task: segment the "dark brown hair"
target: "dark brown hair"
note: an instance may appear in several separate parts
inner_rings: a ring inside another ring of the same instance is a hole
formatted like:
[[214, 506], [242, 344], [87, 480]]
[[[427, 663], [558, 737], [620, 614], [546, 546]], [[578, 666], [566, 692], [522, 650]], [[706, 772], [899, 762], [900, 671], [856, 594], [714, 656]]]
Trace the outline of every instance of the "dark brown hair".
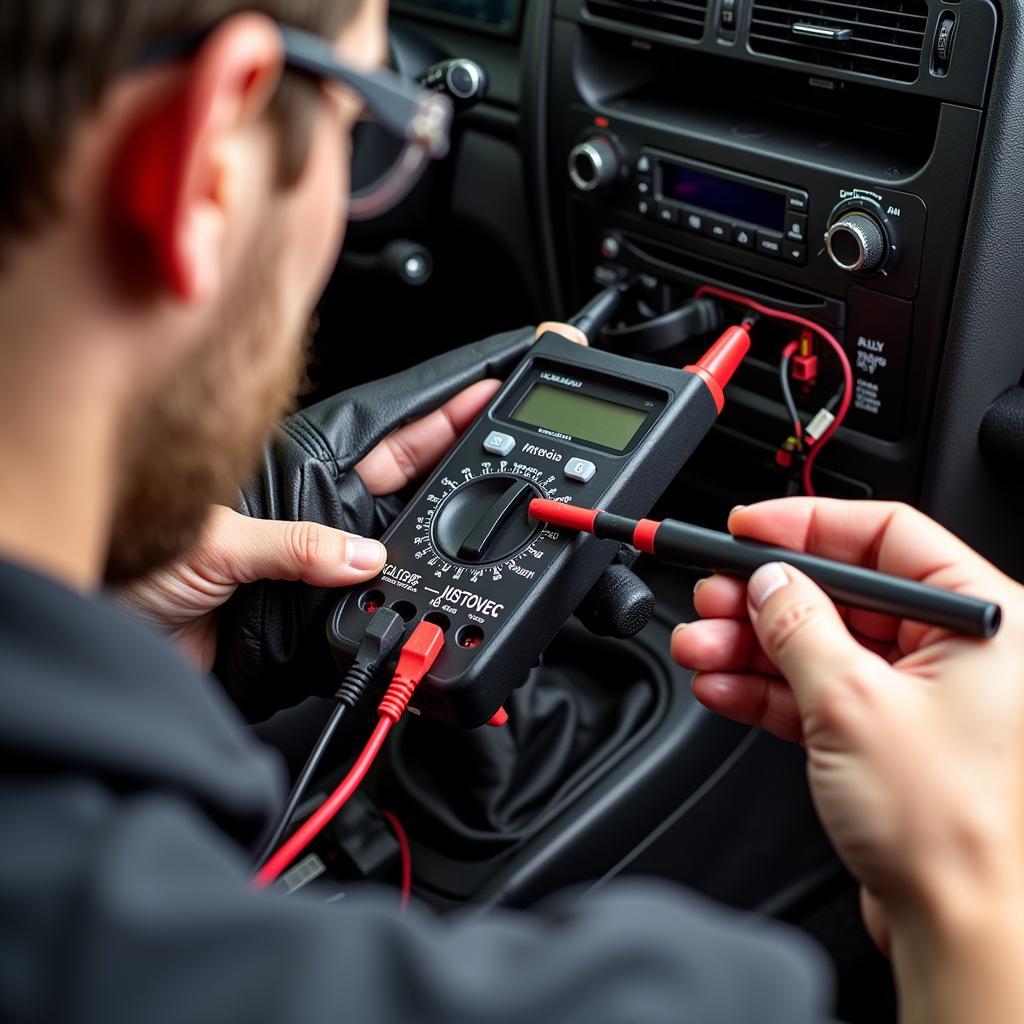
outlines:
[[[257, 11], [293, 26], [334, 38], [358, 7], [359, 0], [0, 0], [0, 247], [14, 235], [30, 233], [59, 210], [54, 181], [78, 120], [97, 107], [108, 85], [151, 44], [169, 37], [208, 30], [226, 17], [241, 11]], [[280, 175], [284, 185], [296, 180], [306, 160], [311, 124], [313, 83], [297, 75], [285, 74], [270, 111], [280, 125], [282, 140]]]

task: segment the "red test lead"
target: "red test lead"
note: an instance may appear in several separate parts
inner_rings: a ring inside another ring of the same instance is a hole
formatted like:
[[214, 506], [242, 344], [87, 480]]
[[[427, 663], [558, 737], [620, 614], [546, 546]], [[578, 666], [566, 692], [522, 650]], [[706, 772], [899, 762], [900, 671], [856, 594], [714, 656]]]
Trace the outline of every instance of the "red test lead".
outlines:
[[366, 745], [347, 775], [331, 794], [267, 861], [254, 877], [253, 886], [259, 889], [267, 888], [305, 849], [348, 800], [369, 771], [391, 728], [405, 711], [416, 688], [433, 665], [444, 644], [443, 632], [436, 624], [421, 620], [402, 647], [392, 679], [378, 708], [379, 721]]
[[750, 339], [748, 329], [743, 326], [729, 326], [716, 341], [695, 364], [687, 365], [683, 369], [700, 377], [709, 388], [719, 413], [723, 410], [725, 402], [724, 389], [745, 357], [750, 347]]
[[784, 562], [802, 571], [839, 603], [885, 614], [939, 626], [967, 635], [988, 638], [996, 634], [1002, 617], [999, 605], [901, 578], [803, 553], [736, 538], [731, 535], [674, 520], [631, 519], [600, 510], [583, 508], [545, 499], [534, 499], [529, 506], [529, 517], [556, 526], [579, 530], [601, 538], [625, 542], [668, 563], [748, 578], [758, 567], [770, 562]]

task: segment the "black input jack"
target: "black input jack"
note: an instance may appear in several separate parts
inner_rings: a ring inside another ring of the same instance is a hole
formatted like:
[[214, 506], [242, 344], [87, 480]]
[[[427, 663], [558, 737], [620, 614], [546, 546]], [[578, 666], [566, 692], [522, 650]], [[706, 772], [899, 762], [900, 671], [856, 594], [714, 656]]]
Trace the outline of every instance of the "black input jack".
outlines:
[[399, 614], [406, 623], [411, 622], [417, 613], [417, 609], [415, 605], [408, 601], [401, 600], [394, 602], [391, 606], [392, 610]]

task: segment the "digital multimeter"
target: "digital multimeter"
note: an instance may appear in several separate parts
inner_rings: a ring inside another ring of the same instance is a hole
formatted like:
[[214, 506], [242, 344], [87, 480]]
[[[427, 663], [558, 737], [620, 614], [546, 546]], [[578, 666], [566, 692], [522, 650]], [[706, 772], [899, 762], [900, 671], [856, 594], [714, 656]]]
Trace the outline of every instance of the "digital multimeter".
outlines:
[[646, 515], [713, 424], [723, 404], [722, 388], [750, 345], [745, 328], [732, 327], [695, 366], [673, 369], [577, 345], [554, 333], [543, 334], [490, 403], [382, 537], [389, 559], [379, 577], [345, 593], [327, 625], [332, 646], [354, 654], [372, 611], [384, 604], [396, 610], [411, 624], [425, 618], [443, 627], [447, 644], [416, 693], [413, 705], [431, 716], [472, 728], [490, 720], [614, 559], [620, 544], [535, 522], [526, 512], [533, 497], [574, 503], [634, 517]]

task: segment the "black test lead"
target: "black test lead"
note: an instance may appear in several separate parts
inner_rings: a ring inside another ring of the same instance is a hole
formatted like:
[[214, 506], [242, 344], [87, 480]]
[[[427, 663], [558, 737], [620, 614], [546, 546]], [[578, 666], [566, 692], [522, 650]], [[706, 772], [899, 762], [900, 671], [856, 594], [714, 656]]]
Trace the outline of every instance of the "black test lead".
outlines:
[[533, 519], [631, 545], [668, 563], [747, 578], [759, 567], [769, 562], [784, 562], [804, 572], [835, 601], [858, 608], [938, 626], [973, 637], [992, 638], [998, 631], [1001, 619], [1000, 605], [902, 578], [808, 554], [744, 539], [675, 520], [635, 519], [556, 501], [537, 499], [530, 502], [529, 515]]

